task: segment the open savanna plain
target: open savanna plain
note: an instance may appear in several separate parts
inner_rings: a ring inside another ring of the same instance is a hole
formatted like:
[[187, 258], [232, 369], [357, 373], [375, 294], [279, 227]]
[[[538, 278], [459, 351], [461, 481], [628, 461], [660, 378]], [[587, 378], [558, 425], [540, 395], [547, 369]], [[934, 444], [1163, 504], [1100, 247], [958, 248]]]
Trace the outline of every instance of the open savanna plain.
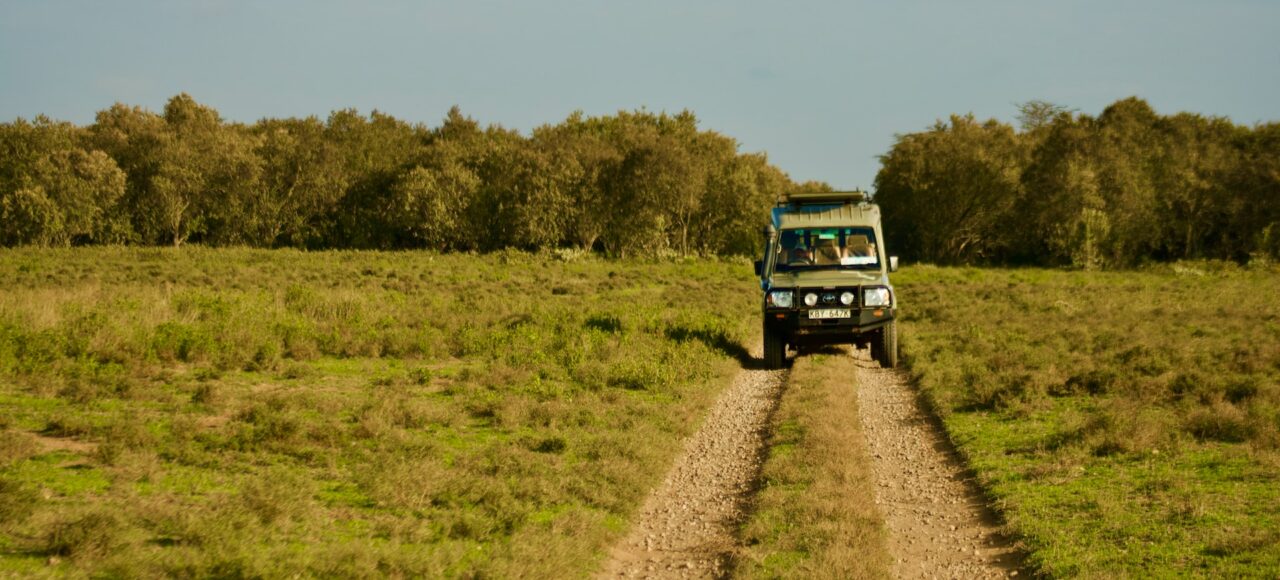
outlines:
[[915, 382], [942, 421], [949, 435], [1028, 554], [1028, 566], [1054, 577], [1280, 577], [1280, 271], [1272, 267], [1239, 268], [1229, 264], [1200, 263], [1169, 265], [1143, 271], [1094, 273], [1053, 271], [909, 268], [896, 279], [905, 318], [901, 336]]
[[[713, 403], [743, 366], [757, 337], [759, 292], [746, 260], [611, 261], [571, 252], [464, 254], [189, 249], [0, 250], [0, 576], [293, 576], [584, 577], [596, 573]], [[1276, 576], [1280, 569], [1280, 271], [1194, 263], [1131, 273], [907, 267], [895, 277], [903, 319], [900, 336], [912, 377], [1036, 571], [1053, 576]], [[734, 572], [742, 576], [886, 575], [892, 557], [872, 499], [851, 358], [826, 349], [798, 359], [771, 424], [758, 492], [742, 522]]]
[[758, 307], [747, 263], [710, 260], [611, 263], [570, 253], [461, 255], [184, 249], [0, 250], [0, 576], [63, 575], [154, 576], [583, 576], [592, 572], [716, 397], [739, 367]]

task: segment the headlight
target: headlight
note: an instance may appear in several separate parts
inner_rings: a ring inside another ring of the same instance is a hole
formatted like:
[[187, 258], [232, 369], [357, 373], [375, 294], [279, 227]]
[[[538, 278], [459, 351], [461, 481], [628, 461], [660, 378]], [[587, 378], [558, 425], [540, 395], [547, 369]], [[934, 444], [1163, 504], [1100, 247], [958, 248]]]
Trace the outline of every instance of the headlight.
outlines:
[[816, 305], [818, 300], [818, 296], [814, 293], [809, 293], [804, 296], [804, 302], [806, 305], [811, 307]]
[[892, 300], [891, 294], [888, 288], [880, 287], [863, 288], [864, 298], [863, 305], [868, 307], [891, 306]]
[[772, 307], [783, 308], [791, 308], [793, 304], [793, 292], [789, 290], [782, 291], [771, 291], [768, 295], [768, 305]]
[[846, 305], [851, 305], [853, 302], [855, 297], [854, 293], [846, 291], [840, 295], [840, 300], [841, 304]]

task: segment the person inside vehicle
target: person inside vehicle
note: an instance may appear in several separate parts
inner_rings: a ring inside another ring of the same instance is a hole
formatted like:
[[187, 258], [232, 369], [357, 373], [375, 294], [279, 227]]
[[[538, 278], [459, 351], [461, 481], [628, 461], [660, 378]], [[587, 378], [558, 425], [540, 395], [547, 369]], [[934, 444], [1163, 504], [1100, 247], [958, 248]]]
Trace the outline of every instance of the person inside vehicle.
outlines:
[[803, 236], [797, 236], [793, 247], [788, 254], [787, 265], [807, 265], [812, 264], [812, 256], [810, 251], [805, 244]]

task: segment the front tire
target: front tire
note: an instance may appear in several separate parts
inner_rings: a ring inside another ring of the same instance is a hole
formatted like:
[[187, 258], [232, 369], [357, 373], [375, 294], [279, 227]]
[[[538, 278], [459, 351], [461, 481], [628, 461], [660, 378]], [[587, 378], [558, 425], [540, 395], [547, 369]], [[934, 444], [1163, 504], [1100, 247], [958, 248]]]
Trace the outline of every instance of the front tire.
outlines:
[[896, 368], [899, 363], [899, 351], [896, 322], [891, 320], [880, 331], [872, 344], [872, 355], [882, 368]]
[[783, 367], [785, 360], [785, 354], [786, 346], [785, 342], [779, 334], [766, 328], [763, 333], [764, 337], [764, 363], [767, 369], [779, 369]]

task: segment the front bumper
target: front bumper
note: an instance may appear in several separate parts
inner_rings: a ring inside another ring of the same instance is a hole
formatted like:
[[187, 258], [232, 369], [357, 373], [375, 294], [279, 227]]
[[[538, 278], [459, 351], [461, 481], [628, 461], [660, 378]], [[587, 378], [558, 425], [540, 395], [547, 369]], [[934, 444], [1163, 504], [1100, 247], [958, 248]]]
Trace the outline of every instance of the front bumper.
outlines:
[[789, 343], [821, 343], [834, 344], [855, 342], [863, 335], [879, 329], [895, 318], [895, 308], [875, 307], [873, 308], [853, 308], [852, 317], [847, 319], [808, 319], [808, 308], [791, 309], [787, 310], [775, 309], [766, 310], [764, 314], [764, 323], [767, 330], [781, 334]]

